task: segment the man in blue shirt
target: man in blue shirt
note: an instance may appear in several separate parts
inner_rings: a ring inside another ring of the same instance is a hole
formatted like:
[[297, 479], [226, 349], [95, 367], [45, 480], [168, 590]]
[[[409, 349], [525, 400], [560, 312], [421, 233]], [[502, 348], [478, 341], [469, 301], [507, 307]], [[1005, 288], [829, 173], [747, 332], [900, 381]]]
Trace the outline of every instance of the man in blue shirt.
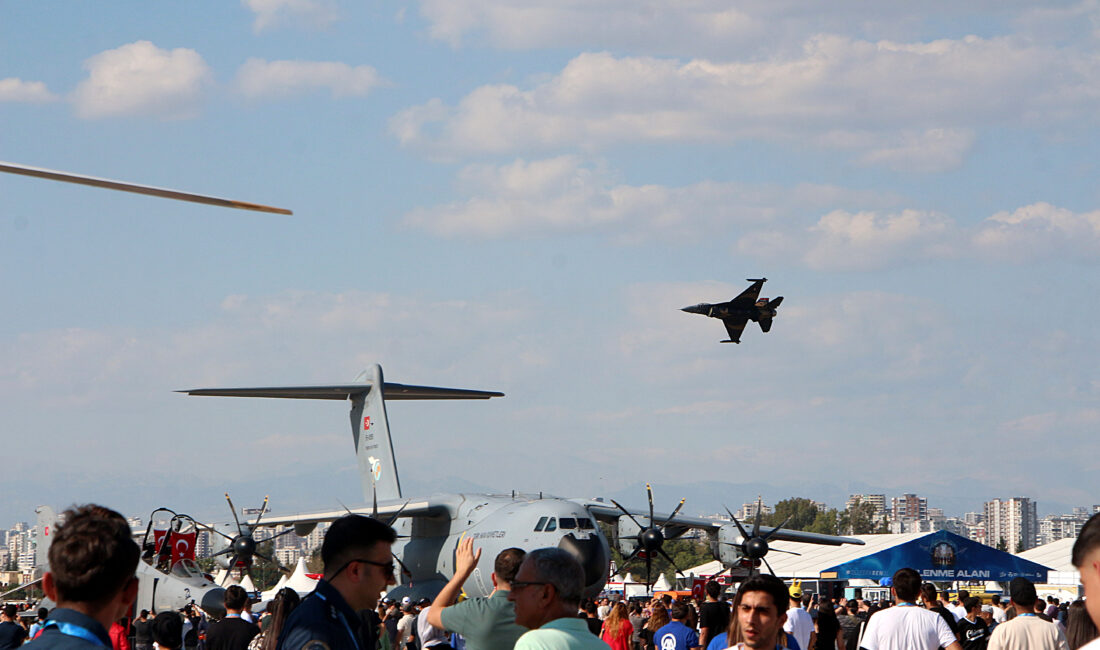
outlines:
[[394, 573], [395, 567], [391, 549], [396, 537], [395, 531], [384, 523], [366, 516], [350, 514], [336, 520], [326, 533], [321, 549], [323, 576], [317, 586], [289, 616], [278, 639], [277, 650], [375, 650], [379, 634], [357, 612], [375, 609], [382, 591], [395, 584]]
[[90, 504], [66, 511], [62, 517], [65, 523], [57, 527], [48, 554], [50, 567], [43, 577], [42, 585], [46, 595], [57, 603], [38, 638], [27, 645], [32, 650], [111, 650], [112, 644], [107, 631], [112, 623], [128, 613], [137, 595], [138, 583], [135, 575], [141, 551], [131, 537], [129, 525], [119, 513], [104, 507]]
[[661, 650], [694, 650], [700, 647], [700, 640], [696, 631], [684, 623], [687, 618], [687, 607], [682, 601], [675, 601], [671, 607], [671, 622], [660, 628], [654, 633], [654, 644]]

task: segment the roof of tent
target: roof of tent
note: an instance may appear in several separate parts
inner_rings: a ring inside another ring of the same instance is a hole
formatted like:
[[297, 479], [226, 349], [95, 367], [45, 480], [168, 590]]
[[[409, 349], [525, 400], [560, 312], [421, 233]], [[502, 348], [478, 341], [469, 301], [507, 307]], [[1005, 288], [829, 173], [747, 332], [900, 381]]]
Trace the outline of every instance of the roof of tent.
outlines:
[[1069, 572], [1077, 571], [1071, 560], [1072, 548], [1077, 538], [1066, 538], [1026, 550], [1016, 554], [1017, 557], [1048, 566], [1054, 571]]
[[[1023, 560], [945, 531], [930, 533], [883, 534], [879, 535], [856, 535], [865, 545], [822, 546], [816, 544], [768, 540], [772, 550], [766, 558], [777, 576], [782, 578], [823, 579], [843, 580], [848, 578], [877, 579], [892, 575], [893, 571], [909, 564], [919, 570], [926, 567], [932, 580], [996, 580], [1008, 578], [991, 577], [995, 573], [1002, 574], [1016, 570], [1022, 570], [1009, 576], [1042, 574], [1044, 580], [1047, 567]], [[969, 567], [969, 559], [988, 553], [981, 562], [990, 562], [975, 571], [989, 570], [992, 575], [988, 579], [976, 573], [972, 578], [966, 568], [967, 575], [946, 576], [948, 567], [931, 567], [931, 549], [941, 541], [956, 545], [955, 556], [959, 561], [968, 561], [962, 566]], [[885, 576], [877, 574], [885, 570], [881, 568], [870, 570], [851, 564], [874, 556], [893, 558], [891, 562], [899, 562]], [[713, 561], [685, 571], [685, 575], [703, 576], [716, 574], [723, 568], [719, 562]], [[892, 555], [879, 555], [901, 548]], [[801, 555], [793, 555], [776, 551], [796, 552]], [[915, 566], [922, 560], [927, 567]], [[907, 551], [913, 555], [904, 556]]]

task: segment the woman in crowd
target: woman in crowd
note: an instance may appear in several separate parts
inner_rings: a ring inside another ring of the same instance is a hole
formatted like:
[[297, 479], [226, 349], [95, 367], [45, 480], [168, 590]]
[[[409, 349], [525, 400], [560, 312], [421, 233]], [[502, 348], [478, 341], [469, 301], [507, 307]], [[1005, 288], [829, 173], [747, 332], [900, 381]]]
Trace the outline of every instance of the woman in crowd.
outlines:
[[621, 601], [613, 604], [607, 617], [603, 622], [600, 638], [608, 644], [612, 650], [631, 650], [631, 642], [633, 634], [633, 626], [630, 621], [625, 604]]
[[1087, 611], [1083, 600], [1075, 600], [1068, 608], [1066, 635], [1070, 650], [1076, 650], [1097, 637], [1098, 632]]
[[276, 595], [267, 608], [271, 613], [267, 627], [258, 634], [250, 645], [250, 650], [275, 650], [280, 633], [288, 617], [300, 602], [300, 596], [292, 589], [284, 587]]

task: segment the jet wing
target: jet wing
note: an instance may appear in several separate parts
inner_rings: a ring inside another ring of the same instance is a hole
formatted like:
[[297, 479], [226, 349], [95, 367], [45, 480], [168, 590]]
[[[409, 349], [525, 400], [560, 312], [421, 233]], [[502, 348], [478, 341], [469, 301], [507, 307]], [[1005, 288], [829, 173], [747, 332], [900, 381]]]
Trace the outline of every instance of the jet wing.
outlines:
[[731, 301], [729, 305], [738, 307], [745, 306], [750, 306], [755, 304], [758, 298], [765, 279], [757, 279], [749, 287]]
[[743, 317], [736, 317], [722, 320], [727, 330], [729, 337], [729, 342], [739, 343], [741, 335], [747, 323], [747, 318]]
[[[768, 540], [780, 540], [837, 546], [845, 544], [865, 545], [864, 541], [854, 537], [838, 536], [779, 528]], [[655, 512], [653, 518], [659, 522], [668, 522], [667, 526], [672, 528], [703, 530], [715, 534], [722, 525], [733, 525], [732, 522], [726, 521], [679, 515], [670, 520], [670, 514]], [[595, 519], [607, 523], [615, 523], [623, 513], [612, 504], [601, 501], [580, 499], [574, 501], [584, 506]], [[637, 519], [648, 518], [648, 510], [631, 509], [626, 510]], [[773, 528], [761, 526], [760, 530], [763, 535], [769, 533]]]

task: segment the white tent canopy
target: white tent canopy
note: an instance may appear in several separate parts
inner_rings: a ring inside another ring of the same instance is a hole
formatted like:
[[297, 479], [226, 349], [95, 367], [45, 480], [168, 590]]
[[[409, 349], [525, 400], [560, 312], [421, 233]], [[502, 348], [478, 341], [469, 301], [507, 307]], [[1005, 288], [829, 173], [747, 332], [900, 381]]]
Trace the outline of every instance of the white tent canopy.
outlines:
[[291, 588], [298, 593], [303, 596], [313, 591], [319, 581], [308, 576], [307, 573], [305, 558], [299, 558], [298, 563], [294, 571], [284, 586]]
[[278, 582], [269, 590], [262, 592], [261, 597], [261, 602], [266, 602], [272, 600], [275, 596], [287, 583], [289, 578], [286, 574], [283, 574]]

